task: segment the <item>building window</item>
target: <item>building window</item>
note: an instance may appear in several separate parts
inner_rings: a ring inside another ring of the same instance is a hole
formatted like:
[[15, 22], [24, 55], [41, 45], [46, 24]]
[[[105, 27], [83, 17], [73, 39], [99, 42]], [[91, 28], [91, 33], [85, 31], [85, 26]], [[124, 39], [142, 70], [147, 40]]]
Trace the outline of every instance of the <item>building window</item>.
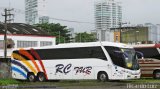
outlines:
[[36, 41], [17, 41], [17, 48], [21, 48], [32, 47], [37, 47], [38, 46], [38, 42]]
[[52, 42], [50, 41], [41, 41], [40, 44], [41, 48], [43, 46], [51, 46], [52, 44]]

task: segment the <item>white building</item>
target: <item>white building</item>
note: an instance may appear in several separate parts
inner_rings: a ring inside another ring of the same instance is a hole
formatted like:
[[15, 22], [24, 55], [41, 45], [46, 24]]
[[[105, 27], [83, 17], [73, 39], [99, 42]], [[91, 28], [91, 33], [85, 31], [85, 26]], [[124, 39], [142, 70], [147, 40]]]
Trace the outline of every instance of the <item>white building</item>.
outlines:
[[160, 24], [155, 25], [157, 26], [157, 36], [158, 34], [157, 39], [160, 44]]
[[25, 0], [25, 19], [26, 23], [32, 25], [32, 24], [41, 23], [49, 22], [49, 17], [47, 15], [47, 9], [46, 4], [47, 6], [47, 0]]
[[[8, 25], [7, 38], [7, 56], [10, 57], [11, 55], [12, 50], [15, 48], [19, 48], [36, 47], [53, 46], [56, 44], [56, 38], [53, 36], [51, 36], [44, 30], [36, 28], [30, 25], [19, 23], [12, 23], [9, 27]], [[3, 44], [4, 37], [4, 27], [3, 29], [4, 25], [2, 24], [0, 24], [0, 58], [3, 58], [4, 54], [4, 45], [3, 47], [4, 43]]]
[[99, 38], [99, 40], [104, 41], [111, 41], [111, 37], [113, 38], [112, 36], [110, 37], [111, 36], [107, 34], [110, 34], [109, 29], [112, 28], [118, 27], [119, 25], [122, 21], [122, 10], [121, 3], [119, 2], [117, 2], [113, 0], [97, 0], [95, 3], [95, 21], [96, 25], [95, 23], [96, 30], [98, 30], [98, 33], [102, 33], [101, 31], [103, 30], [104, 33], [105, 30], [106, 34], [103, 34], [106, 36], [102, 36], [102, 34], [99, 34], [97, 38]]

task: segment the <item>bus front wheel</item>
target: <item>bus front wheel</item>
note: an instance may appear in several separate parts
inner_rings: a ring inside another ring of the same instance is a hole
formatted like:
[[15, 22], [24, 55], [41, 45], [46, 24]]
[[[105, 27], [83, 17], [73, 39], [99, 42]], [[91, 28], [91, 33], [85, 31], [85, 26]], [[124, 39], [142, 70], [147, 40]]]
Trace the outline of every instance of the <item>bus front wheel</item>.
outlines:
[[44, 73], [40, 72], [42, 73], [38, 73], [37, 76], [37, 80], [41, 82], [42, 82], [46, 81], [46, 77], [45, 77]]
[[30, 82], [34, 82], [35, 81], [35, 77], [34, 73], [30, 72], [32, 73], [28, 73], [27, 78], [28, 81]]
[[97, 77], [98, 81], [104, 82], [108, 81], [108, 76], [106, 72], [99, 72]]

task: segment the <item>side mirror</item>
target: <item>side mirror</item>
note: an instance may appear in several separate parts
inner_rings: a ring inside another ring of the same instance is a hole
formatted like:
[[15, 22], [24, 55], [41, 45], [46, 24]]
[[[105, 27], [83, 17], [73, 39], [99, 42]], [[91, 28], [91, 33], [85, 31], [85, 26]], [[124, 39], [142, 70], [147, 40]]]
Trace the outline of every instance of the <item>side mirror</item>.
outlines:
[[144, 56], [142, 52], [136, 51], [136, 56], [137, 54], [138, 59], [144, 59]]

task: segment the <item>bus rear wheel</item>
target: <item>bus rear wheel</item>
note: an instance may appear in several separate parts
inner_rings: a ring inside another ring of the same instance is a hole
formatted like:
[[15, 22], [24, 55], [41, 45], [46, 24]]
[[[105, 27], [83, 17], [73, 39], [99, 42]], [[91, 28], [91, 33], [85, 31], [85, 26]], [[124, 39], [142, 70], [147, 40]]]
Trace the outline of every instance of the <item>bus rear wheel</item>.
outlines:
[[35, 82], [35, 77], [34, 73], [28, 73], [27, 78], [28, 81], [31, 82]]
[[44, 73], [38, 73], [37, 78], [38, 81], [42, 82], [46, 81], [46, 77], [45, 77]]
[[153, 74], [153, 77], [156, 79], [160, 79], [160, 70], [156, 70]]
[[108, 81], [108, 77], [107, 73], [103, 72], [99, 72], [97, 77], [98, 81], [104, 82]]

